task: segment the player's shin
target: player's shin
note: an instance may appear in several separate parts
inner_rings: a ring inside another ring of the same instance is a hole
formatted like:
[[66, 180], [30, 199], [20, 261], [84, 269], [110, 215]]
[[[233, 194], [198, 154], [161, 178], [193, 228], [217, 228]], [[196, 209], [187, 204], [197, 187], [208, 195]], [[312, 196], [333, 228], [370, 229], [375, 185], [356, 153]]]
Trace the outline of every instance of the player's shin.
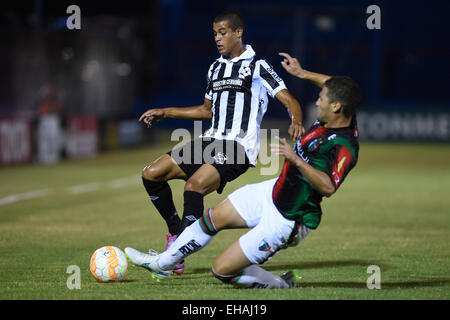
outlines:
[[173, 235], [179, 234], [180, 231], [181, 221], [176, 210], [174, 203], [173, 204], [172, 192], [168, 183], [164, 181], [160, 182], [156, 182], [146, 179], [142, 177], [143, 184], [152, 202], [160, 214], [166, 222], [170, 234]]
[[212, 221], [210, 210], [208, 210], [202, 217], [183, 231], [178, 237], [168, 250], [160, 254], [160, 257], [158, 263], [161, 268], [165, 270], [170, 270], [178, 263], [186, 258], [186, 257], [208, 245], [209, 243], [214, 237], [217, 232]]
[[193, 223], [202, 216], [204, 208], [203, 200], [204, 196], [201, 193], [193, 191], [185, 191], [183, 195], [184, 197], [184, 205], [183, 216], [181, 222], [181, 227], [180, 233], [187, 227]]

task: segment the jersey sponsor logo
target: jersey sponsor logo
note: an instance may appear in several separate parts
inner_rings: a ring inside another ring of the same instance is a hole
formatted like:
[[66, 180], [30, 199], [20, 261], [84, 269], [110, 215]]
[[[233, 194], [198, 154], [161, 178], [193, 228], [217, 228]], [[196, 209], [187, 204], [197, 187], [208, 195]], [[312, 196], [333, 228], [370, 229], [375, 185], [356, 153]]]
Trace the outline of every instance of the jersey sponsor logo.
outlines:
[[281, 82], [283, 81], [277, 74], [270, 65], [268, 69], [267, 70], [267, 71], [277, 82]]
[[243, 80], [241, 79], [223, 79], [225, 80], [220, 80], [214, 81], [213, 86], [213, 88], [220, 87], [218, 86], [231, 85], [235, 85], [240, 86], [243, 84]]
[[299, 139], [294, 147], [294, 150], [298, 155], [300, 157], [306, 162], [309, 163], [309, 157], [305, 155], [305, 151], [302, 148], [301, 142]]
[[261, 251], [268, 252], [271, 248], [271, 247], [264, 239], [260, 244], [258, 249]]
[[213, 83], [212, 88], [214, 92], [220, 92], [218, 91], [228, 90], [245, 91], [244, 80], [242, 79], [225, 79], [221, 80], [217, 80], [213, 81]]
[[193, 239], [186, 244], [179, 248], [178, 250], [181, 254], [186, 255], [193, 252], [198, 250], [202, 247], [198, 242]]

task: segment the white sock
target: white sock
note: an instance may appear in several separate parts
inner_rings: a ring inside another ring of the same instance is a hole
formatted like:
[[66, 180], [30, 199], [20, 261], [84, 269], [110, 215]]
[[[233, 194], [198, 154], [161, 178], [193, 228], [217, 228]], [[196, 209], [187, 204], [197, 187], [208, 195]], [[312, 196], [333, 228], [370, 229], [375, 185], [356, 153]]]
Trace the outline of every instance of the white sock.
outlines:
[[251, 265], [243, 270], [241, 274], [237, 276], [235, 280], [232, 281], [233, 284], [240, 287], [251, 288], [263, 288], [267, 289], [278, 288], [289, 288], [289, 285], [279, 276], [267, 271], [262, 268], [255, 265]]
[[176, 264], [185, 259], [186, 257], [208, 245], [209, 243], [214, 237], [205, 233], [200, 226], [200, 219], [191, 225], [186, 228], [177, 238], [167, 251], [163, 252], [159, 255], [158, 265], [164, 270], [172, 270]]

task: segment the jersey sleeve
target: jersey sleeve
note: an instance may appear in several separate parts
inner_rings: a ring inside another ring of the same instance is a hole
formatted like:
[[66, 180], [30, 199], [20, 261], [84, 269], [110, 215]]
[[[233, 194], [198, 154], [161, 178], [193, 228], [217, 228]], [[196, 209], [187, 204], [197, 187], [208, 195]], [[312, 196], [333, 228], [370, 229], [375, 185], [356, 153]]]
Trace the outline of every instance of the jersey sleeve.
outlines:
[[206, 91], [205, 94], [205, 98], [209, 100], [212, 100], [212, 83], [211, 78], [212, 80], [212, 74], [214, 63], [210, 66], [210, 67], [207, 73], [206, 79], [207, 81]]
[[261, 79], [264, 86], [267, 90], [268, 94], [273, 98], [280, 91], [286, 88], [284, 81], [277, 74], [270, 63], [262, 59], [257, 62], [259, 65], [259, 76]]
[[337, 190], [347, 175], [350, 171], [356, 164], [356, 160], [351, 151], [344, 145], [336, 144], [330, 151], [326, 170], [325, 171], [330, 177], [336, 189]]

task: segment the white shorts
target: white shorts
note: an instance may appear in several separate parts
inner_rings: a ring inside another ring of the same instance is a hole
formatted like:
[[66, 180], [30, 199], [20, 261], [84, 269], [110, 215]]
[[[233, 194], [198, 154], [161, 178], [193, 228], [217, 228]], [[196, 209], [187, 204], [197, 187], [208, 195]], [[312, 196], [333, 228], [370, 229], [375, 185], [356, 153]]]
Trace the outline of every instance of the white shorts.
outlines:
[[[235, 209], [251, 229], [250, 231], [240, 237], [239, 244], [245, 255], [253, 264], [261, 264], [267, 262], [276, 253], [281, 249], [286, 248], [290, 239], [297, 233], [296, 221], [285, 219], [272, 202], [272, 191], [277, 178], [275, 178], [255, 184], [247, 185], [231, 193], [228, 197]], [[298, 242], [304, 239], [312, 230], [302, 224], [298, 230]]]

